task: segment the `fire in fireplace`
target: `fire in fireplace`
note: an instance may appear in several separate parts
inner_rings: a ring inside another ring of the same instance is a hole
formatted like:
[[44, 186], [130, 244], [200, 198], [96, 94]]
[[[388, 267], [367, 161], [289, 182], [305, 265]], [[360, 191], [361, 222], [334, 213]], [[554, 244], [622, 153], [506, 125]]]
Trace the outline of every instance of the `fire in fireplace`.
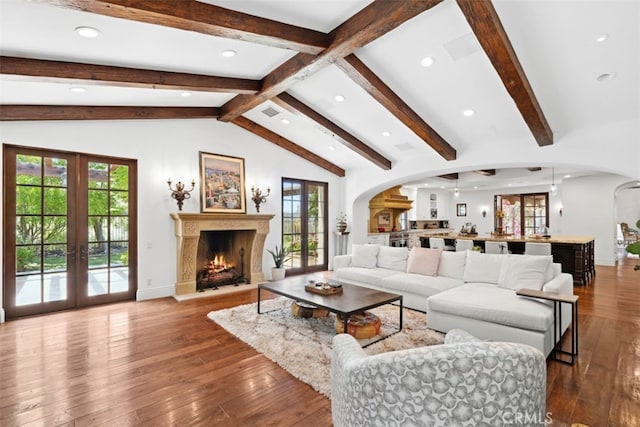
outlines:
[[237, 235], [238, 231], [202, 231], [198, 245], [198, 253], [199, 265], [204, 265], [198, 272], [196, 280], [196, 291], [201, 292], [208, 288], [218, 289], [219, 286], [244, 284], [248, 282], [244, 274], [244, 257], [245, 251], [243, 247], [237, 248], [238, 244]]

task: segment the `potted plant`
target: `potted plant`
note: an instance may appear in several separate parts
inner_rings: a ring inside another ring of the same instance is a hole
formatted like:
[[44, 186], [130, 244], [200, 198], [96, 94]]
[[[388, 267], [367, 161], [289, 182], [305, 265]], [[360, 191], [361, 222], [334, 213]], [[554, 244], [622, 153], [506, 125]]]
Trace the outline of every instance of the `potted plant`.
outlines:
[[286, 270], [284, 264], [288, 259], [289, 251], [283, 245], [280, 249], [277, 244], [274, 250], [266, 249], [272, 256], [274, 261], [275, 267], [272, 268], [272, 280], [280, 280], [284, 279]]
[[346, 231], [347, 225], [347, 217], [346, 213], [341, 212], [336, 219], [337, 221], [337, 225], [338, 231], [342, 233]]

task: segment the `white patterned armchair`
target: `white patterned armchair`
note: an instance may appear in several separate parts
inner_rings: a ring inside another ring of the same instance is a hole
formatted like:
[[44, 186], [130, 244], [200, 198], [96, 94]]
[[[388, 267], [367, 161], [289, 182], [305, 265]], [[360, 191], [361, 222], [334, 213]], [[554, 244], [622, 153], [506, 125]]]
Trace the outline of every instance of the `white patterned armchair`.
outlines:
[[333, 340], [332, 377], [332, 414], [335, 427], [370, 426], [545, 426], [546, 396], [546, 359], [538, 349], [522, 344], [499, 342], [483, 342], [462, 330], [452, 330], [446, 335], [445, 344], [391, 352], [368, 356], [352, 336], [345, 334], [336, 335]]

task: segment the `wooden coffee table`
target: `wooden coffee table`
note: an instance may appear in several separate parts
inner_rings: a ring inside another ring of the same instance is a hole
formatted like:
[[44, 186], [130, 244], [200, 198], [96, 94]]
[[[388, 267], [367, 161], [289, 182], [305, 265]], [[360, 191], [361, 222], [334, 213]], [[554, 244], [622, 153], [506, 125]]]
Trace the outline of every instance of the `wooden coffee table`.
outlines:
[[343, 288], [343, 292], [339, 294], [327, 295], [322, 295], [306, 291], [304, 286], [308, 283], [305, 278], [291, 279], [258, 284], [257, 310], [260, 315], [261, 290], [264, 290], [325, 309], [340, 316], [343, 321], [343, 331], [347, 334], [349, 317], [353, 315], [377, 307], [395, 302], [399, 302], [399, 326], [395, 331], [372, 342], [368, 342], [365, 347], [390, 336], [402, 330], [403, 318], [403, 299], [402, 295], [395, 294], [338, 282], [332, 280], [331, 283], [340, 284]]

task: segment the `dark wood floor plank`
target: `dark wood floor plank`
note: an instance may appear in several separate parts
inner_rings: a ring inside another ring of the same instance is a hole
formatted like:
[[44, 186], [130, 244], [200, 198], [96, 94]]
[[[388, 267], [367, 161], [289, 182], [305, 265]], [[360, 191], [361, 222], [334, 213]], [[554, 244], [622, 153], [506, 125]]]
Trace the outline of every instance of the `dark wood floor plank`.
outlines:
[[[248, 426], [331, 426], [331, 402], [207, 318], [209, 311], [255, 302], [256, 290], [242, 290], [238, 293], [196, 299], [179, 303], [172, 298], [108, 305], [15, 320], [0, 325], [0, 425], [141, 426]], [[580, 352], [577, 363], [573, 366], [547, 361], [547, 409], [553, 420], [553, 426], [570, 426], [573, 422], [592, 426], [640, 426], [640, 272], [632, 270], [637, 261], [625, 262], [616, 267], [598, 267], [596, 278], [589, 286], [574, 288], [579, 297]]]

